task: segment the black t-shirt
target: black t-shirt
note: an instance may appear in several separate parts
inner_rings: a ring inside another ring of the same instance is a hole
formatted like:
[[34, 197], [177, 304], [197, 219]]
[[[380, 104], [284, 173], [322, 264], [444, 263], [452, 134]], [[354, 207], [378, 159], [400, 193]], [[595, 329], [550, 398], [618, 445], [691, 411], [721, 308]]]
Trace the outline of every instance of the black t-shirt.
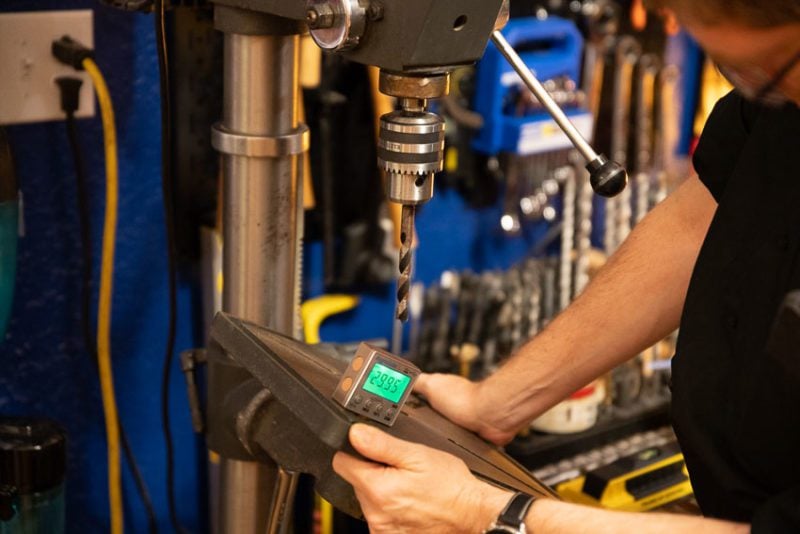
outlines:
[[[800, 532], [800, 388], [799, 373], [790, 372], [765, 350], [770, 328], [786, 293], [800, 286], [800, 109], [792, 104], [779, 109], [762, 108], [731, 93], [717, 104], [702, 135], [694, 160], [696, 171], [719, 205], [696, 264], [685, 304], [677, 350], [673, 365], [673, 418], [699, 504], [706, 516], [753, 523], [753, 534]], [[788, 363], [800, 369], [800, 346], [796, 360]]]

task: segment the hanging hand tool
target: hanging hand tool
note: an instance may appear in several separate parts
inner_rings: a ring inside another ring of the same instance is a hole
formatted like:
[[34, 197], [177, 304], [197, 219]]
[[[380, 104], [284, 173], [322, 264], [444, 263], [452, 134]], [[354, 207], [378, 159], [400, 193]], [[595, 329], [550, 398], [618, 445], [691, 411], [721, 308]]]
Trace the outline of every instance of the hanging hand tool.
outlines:
[[460, 372], [461, 376], [467, 378], [471, 378], [472, 372], [472, 363], [481, 356], [481, 349], [480, 342], [484, 323], [487, 319], [486, 315], [489, 307], [492, 296], [490, 289], [492, 276], [491, 273], [484, 273], [477, 282], [475, 293], [472, 319], [469, 326], [466, 339], [462, 346], [459, 354]]
[[503, 282], [501, 277], [494, 273], [489, 273], [488, 278], [487, 286], [485, 290], [488, 296], [488, 305], [486, 309], [486, 317], [483, 322], [483, 328], [481, 334], [483, 341], [481, 351], [481, 370], [482, 376], [487, 376], [494, 371], [496, 364], [498, 349], [497, 339], [498, 331], [498, 326], [500, 311], [506, 299], [506, 295], [503, 289]]
[[452, 300], [458, 297], [460, 281], [458, 274], [448, 271], [442, 274], [440, 282], [441, 288], [441, 297], [439, 301], [440, 306], [438, 316], [438, 321], [431, 347], [430, 372], [446, 372], [450, 367], [450, 362], [448, 356], [448, 345], [452, 312]]
[[432, 346], [438, 325], [438, 319], [440, 311], [440, 306], [439, 302], [442, 297], [442, 290], [438, 284], [434, 284], [426, 289], [424, 293], [424, 299], [421, 323], [421, 330], [416, 347], [412, 346], [416, 353], [412, 359], [418, 366], [425, 371], [429, 371], [432, 354]]
[[575, 207], [577, 195], [577, 186], [575, 172], [573, 168], [569, 166], [558, 168], [556, 175], [563, 188], [562, 207], [562, 231], [559, 280], [559, 310], [563, 311], [571, 302], [573, 295], [573, 269], [575, 238], [575, 226], [576, 220]]
[[458, 361], [461, 350], [466, 338], [468, 325], [470, 324], [470, 318], [474, 308], [474, 304], [476, 289], [476, 276], [472, 273], [467, 271], [460, 274], [460, 278], [459, 295], [456, 310], [456, 321], [450, 342], [449, 354], [452, 359]]
[[[611, 149], [612, 157], [623, 165], [627, 165], [628, 145], [630, 134], [631, 97], [632, 91], [633, 71], [641, 52], [641, 47], [634, 37], [624, 36], [617, 42], [615, 54], [613, 112]], [[629, 189], [618, 198], [606, 203], [606, 251], [609, 255], [614, 252], [630, 232], [631, 204], [631, 195]]]
[[655, 133], [654, 166], [657, 177], [657, 188], [652, 203], [657, 204], [665, 199], [673, 186], [672, 180], [669, 171], [673, 157], [673, 143], [678, 135], [676, 122], [678, 115], [674, 108], [676, 104], [676, 88], [680, 75], [680, 70], [674, 65], [667, 65], [662, 68], [657, 77], [657, 102], [655, 106], [655, 118], [656, 122]]
[[589, 256], [591, 248], [592, 219], [593, 207], [593, 196], [586, 171], [577, 165], [573, 165], [578, 178], [576, 238], [576, 250], [574, 290], [574, 296], [578, 296], [588, 284], [589, 278]]
[[542, 280], [542, 327], [546, 326], [555, 317], [556, 311], [557, 293], [556, 280], [557, 259], [553, 258], [543, 259]]
[[636, 208], [635, 217], [636, 223], [640, 222], [650, 210], [651, 185], [653, 180], [653, 159], [654, 97], [656, 78], [660, 67], [658, 58], [653, 54], [644, 54], [640, 60], [637, 74], [636, 123], [636, 132], [635, 136], [636, 148], [636, 171], [634, 180], [636, 192]]
[[520, 163], [519, 158], [511, 155], [507, 155], [506, 162], [506, 188], [504, 196], [503, 209], [503, 214], [501, 218], [501, 227], [505, 234], [511, 236], [515, 236], [519, 234], [521, 230], [519, 211], [519, 207], [517, 199], [520, 191]]

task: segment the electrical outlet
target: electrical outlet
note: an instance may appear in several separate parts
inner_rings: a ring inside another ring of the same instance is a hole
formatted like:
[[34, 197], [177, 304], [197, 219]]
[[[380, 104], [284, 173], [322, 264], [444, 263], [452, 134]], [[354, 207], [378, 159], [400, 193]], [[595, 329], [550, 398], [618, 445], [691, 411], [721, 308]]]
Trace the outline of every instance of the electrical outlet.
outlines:
[[89, 47], [93, 47], [93, 12], [89, 10], [4, 13], [0, 15], [0, 124], [15, 124], [65, 119], [60, 107], [60, 95], [54, 80], [60, 76], [76, 76], [84, 81], [81, 91], [80, 105], [76, 117], [90, 117], [95, 115], [94, 91], [88, 75], [61, 64], [51, 55], [51, 43], [64, 35], [69, 35]]

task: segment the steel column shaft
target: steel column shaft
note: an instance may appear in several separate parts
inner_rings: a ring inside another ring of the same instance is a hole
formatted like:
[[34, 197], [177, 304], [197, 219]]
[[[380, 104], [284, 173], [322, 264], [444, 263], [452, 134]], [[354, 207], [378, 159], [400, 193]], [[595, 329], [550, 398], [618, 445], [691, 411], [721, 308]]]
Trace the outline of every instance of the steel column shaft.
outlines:
[[[298, 230], [298, 161], [296, 155], [268, 158], [226, 155], [224, 163], [224, 251], [223, 270], [224, 274], [223, 309], [239, 317], [288, 335], [294, 335], [297, 303], [295, 294]], [[223, 124], [230, 131], [241, 134], [269, 137], [293, 133], [298, 128], [298, 36], [281, 37], [233, 35], [225, 36], [225, 84]]]
[[[297, 330], [298, 282], [301, 229], [299, 203], [302, 196], [297, 154], [275, 155], [267, 158], [224, 152], [223, 171], [223, 271], [224, 277], [223, 310], [239, 317], [288, 335], [294, 335]], [[232, 134], [260, 138], [291, 135], [298, 130], [298, 72], [299, 35], [275, 36], [226, 34], [224, 46], [224, 108], [221, 128]], [[216, 510], [215, 531], [221, 534], [261, 534], [278, 531], [283, 522], [281, 515], [290, 511], [294, 485], [291, 474], [281, 472], [276, 466], [222, 457], [219, 464], [218, 485], [212, 489], [212, 510]]]

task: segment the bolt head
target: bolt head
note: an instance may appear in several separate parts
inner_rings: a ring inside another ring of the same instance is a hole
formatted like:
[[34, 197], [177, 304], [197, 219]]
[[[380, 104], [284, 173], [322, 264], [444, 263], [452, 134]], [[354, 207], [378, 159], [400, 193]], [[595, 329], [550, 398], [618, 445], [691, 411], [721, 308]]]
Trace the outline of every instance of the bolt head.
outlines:
[[372, 21], [377, 21], [383, 19], [384, 15], [384, 8], [382, 4], [374, 1], [372, 1], [367, 9], [367, 17]]

